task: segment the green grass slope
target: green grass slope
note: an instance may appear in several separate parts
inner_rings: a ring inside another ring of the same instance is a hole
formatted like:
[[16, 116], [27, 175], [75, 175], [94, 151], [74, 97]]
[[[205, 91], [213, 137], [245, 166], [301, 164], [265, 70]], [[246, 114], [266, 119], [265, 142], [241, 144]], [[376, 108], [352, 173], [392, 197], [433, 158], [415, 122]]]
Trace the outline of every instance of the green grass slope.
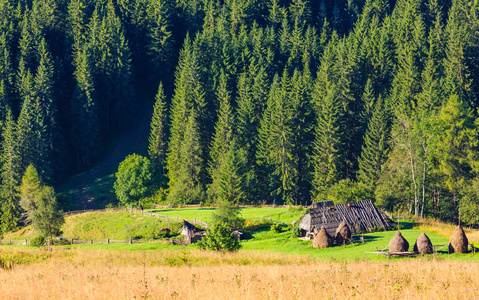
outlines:
[[[290, 211], [286, 208], [280, 207], [275, 208], [269, 207], [241, 207], [240, 209], [241, 217], [248, 221], [249, 220], [258, 220], [265, 219], [263, 220], [271, 219], [288, 224], [295, 220], [303, 215], [303, 211]], [[216, 209], [212, 207], [200, 207], [198, 208], [183, 208], [161, 209], [153, 209], [152, 212], [174, 218], [180, 218], [191, 220], [195, 218], [204, 222], [208, 223], [212, 221], [212, 216]]]

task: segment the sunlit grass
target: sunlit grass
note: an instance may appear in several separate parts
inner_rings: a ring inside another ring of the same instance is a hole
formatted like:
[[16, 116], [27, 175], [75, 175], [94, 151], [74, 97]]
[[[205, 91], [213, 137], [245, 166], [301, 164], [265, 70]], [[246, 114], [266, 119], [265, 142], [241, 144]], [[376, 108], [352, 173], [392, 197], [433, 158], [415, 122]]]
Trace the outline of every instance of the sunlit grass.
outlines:
[[[368, 259], [323, 261], [307, 256], [285, 255], [260, 251], [241, 251], [237, 253], [218, 253], [185, 248], [180, 250], [136, 251], [123, 251], [56, 248], [50, 255], [42, 250], [6, 248], [14, 252], [20, 251], [22, 256], [26, 255], [37, 259], [0, 268], [0, 287], [3, 297], [18, 299], [63, 299], [67, 298], [80, 299], [131, 299], [135, 298], [170, 299], [352, 299], [474, 299], [478, 297], [479, 280], [477, 276], [478, 262], [446, 261], [439, 257], [430, 256], [396, 260], [372, 261]], [[5, 247], [0, 249], [0, 259], [4, 257]]]
[[[271, 219], [285, 223], [290, 223], [303, 215], [303, 211], [291, 211], [287, 208], [281, 207], [274, 208], [270, 207], [241, 207], [240, 209], [241, 217], [247, 220], [258, 220], [262, 219], [266, 220]], [[197, 219], [207, 223], [213, 221], [212, 216], [216, 209], [213, 207], [202, 207], [198, 208], [182, 208], [160, 209], [155, 209], [151, 211], [162, 215], [169, 216], [176, 220], [176, 217], [190, 220]]]

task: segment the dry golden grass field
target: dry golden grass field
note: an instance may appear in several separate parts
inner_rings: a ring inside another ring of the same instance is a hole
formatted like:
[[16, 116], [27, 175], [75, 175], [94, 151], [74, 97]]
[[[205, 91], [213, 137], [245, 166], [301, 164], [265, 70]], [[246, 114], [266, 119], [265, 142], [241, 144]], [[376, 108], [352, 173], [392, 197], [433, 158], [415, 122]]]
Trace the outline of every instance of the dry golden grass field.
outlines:
[[36, 249], [10, 248], [0, 249], [0, 253], [4, 258], [3, 267], [0, 271], [0, 298], [11, 299], [229, 299], [474, 299], [479, 298], [479, 264], [475, 262], [464, 262], [429, 258], [400, 259], [377, 261], [360, 260], [347, 262], [335, 260], [327, 262], [311, 259], [306, 256], [290, 256], [260, 252], [243, 251], [231, 254], [214, 253], [196, 250], [182, 251], [165, 250], [151, 251], [123, 251], [55, 248], [51, 254]]

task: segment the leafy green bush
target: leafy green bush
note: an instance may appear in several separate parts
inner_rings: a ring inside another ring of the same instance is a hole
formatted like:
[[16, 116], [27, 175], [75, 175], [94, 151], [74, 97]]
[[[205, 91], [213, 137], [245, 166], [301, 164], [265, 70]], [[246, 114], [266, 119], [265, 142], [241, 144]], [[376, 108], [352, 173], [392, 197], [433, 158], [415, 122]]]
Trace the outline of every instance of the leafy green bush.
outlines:
[[142, 198], [146, 197], [150, 192], [150, 186], [152, 177], [150, 169], [150, 162], [148, 158], [135, 154], [133, 154], [126, 157], [124, 161], [120, 163], [117, 174], [115, 174], [116, 178], [114, 185], [115, 192], [119, 201], [123, 204], [129, 206], [137, 206]]
[[235, 235], [231, 231], [229, 227], [225, 222], [219, 222], [214, 224], [212, 228], [208, 229], [206, 236], [197, 244], [202, 249], [218, 251], [228, 251], [232, 252], [240, 249], [241, 246]]
[[301, 228], [300, 230], [299, 226], [292, 226], [292, 237], [300, 237], [301, 235]]
[[46, 240], [44, 235], [39, 235], [30, 240], [30, 246], [37, 247], [41, 247], [45, 245], [46, 244]]
[[280, 233], [282, 232], [282, 228], [281, 224], [277, 223], [272, 225], [271, 224], [270, 230], [276, 233]]

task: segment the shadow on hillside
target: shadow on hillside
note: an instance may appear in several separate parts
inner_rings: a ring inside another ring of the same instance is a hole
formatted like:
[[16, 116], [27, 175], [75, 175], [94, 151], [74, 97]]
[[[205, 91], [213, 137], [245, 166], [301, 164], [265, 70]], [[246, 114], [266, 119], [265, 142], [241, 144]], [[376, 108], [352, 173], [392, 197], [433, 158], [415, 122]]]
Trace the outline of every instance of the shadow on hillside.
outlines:
[[396, 230], [398, 225], [400, 226], [400, 230], [412, 229], [420, 225], [421, 224], [413, 220], [400, 220], [398, 224], [398, 221], [395, 221], [396, 225]]

